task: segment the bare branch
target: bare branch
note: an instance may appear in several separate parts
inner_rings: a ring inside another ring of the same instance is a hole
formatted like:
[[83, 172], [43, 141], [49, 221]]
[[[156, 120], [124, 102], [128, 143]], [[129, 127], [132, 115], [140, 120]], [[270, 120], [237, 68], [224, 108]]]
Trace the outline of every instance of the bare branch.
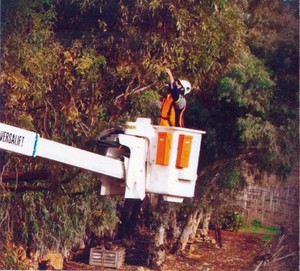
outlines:
[[201, 171], [198, 176], [198, 178], [202, 178], [209, 174], [213, 172], [219, 172], [224, 169], [231, 165], [235, 162], [242, 161], [250, 158], [259, 154], [259, 152], [254, 150], [250, 150], [250, 151], [243, 153], [242, 153], [235, 157], [231, 158], [227, 158], [215, 161], [214, 163], [209, 165], [202, 170]]
[[130, 89], [133, 83], [133, 80], [131, 80], [131, 81], [128, 85], [124, 93], [119, 94], [114, 100], [114, 104], [120, 111], [122, 108], [122, 103], [127, 100], [127, 98], [131, 95], [140, 93], [148, 89], [155, 84], [153, 83], [146, 86], [142, 87], [139, 86], [135, 88], [130, 91]]
[[148, 89], [155, 84], [153, 83], [151, 84], [150, 84], [144, 87], [133, 89], [130, 94], [137, 94], [142, 92]]

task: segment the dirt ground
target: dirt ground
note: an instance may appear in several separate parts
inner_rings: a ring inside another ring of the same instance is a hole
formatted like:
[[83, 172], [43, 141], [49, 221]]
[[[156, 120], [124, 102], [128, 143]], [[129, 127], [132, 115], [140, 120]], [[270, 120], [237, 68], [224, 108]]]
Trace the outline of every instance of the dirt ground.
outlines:
[[[283, 247], [283, 242], [279, 247], [279, 253], [283, 253], [284, 259], [278, 258], [280, 260], [275, 263], [268, 263], [262, 262], [260, 257], [266, 254], [268, 243], [262, 239], [263, 234], [235, 232], [222, 231], [223, 246], [220, 248], [211, 243], [197, 241], [190, 245], [182, 255], [167, 255], [166, 260], [162, 266], [161, 271], [229, 271], [254, 271], [259, 264], [259, 271], [294, 271], [298, 270], [298, 238], [286, 239], [286, 242], [290, 242]], [[79, 263], [69, 262], [63, 267], [67, 270], [112, 270], [114, 269], [91, 266]], [[119, 270], [134, 271], [148, 271], [153, 269], [143, 266], [137, 266], [124, 264]], [[289, 251], [294, 250], [293, 255], [289, 252], [284, 252], [287, 246]], [[214, 232], [210, 232], [210, 237], [214, 238]]]
[[[210, 244], [199, 242], [192, 244], [190, 249], [184, 255], [180, 256], [169, 255], [165, 264], [163, 270], [178, 270], [205, 271], [220, 270], [224, 271], [243, 270], [251, 270], [254, 258], [261, 253], [264, 244], [260, 236], [251, 234], [222, 231], [223, 244], [222, 248], [220, 248], [214, 244]], [[209, 232], [211, 236], [214, 237], [213, 232]]]

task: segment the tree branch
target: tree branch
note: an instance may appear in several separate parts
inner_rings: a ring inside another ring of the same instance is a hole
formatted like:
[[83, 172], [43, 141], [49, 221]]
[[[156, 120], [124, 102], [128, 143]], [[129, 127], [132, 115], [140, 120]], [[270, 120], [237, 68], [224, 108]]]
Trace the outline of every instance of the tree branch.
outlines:
[[19, 173], [17, 174], [16, 172], [12, 173], [13, 172], [3, 173], [2, 177], [2, 181], [6, 183], [11, 182], [17, 182], [15, 181], [22, 182], [29, 182], [31, 183], [38, 180], [42, 181], [43, 180], [47, 180], [52, 175], [50, 171], [46, 170], [41, 170], [37, 171], [33, 171], [31, 172]]
[[[17, 177], [18, 178], [18, 182], [32, 182], [36, 180], [45, 180], [49, 179], [52, 175], [49, 171], [45, 170], [40, 170], [42, 171], [30, 172], [24, 173], [16, 177], [14, 173], [8, 174], [3, 178], [5, 183], [3, 185], [3, 189], [17, 193], [32, 192], [36, 192], [51, 191], [52, 189], [51, 183], [50, 182], [49, 185], [40, 186], [42, 185], [19, 185], [17, 186], [9, 184], [9, 182], [15, 182]], [[61, 186], [69, 183], [75, 179], [77, 175], [81, 173], [84, 170], [80, 169], [79, 169], [60, 182]]]
[[127, 88], [126, 87], [125, 93], [122, 93], [116, 97], [114, 101], [114, 104], [120, 111], [122, 108], [121, 104], [125, 102], [123, 101], [126, 101], [128, 97], [129, 96], [133, 94], [137, 94], [142, 92], [154, 85], [154, 83], [147, 85], [148, 86], [134, 88], [133, 90], [129, 91], [129, 89], [131, 85], [132, 82], [130, 82], [130, 83]]
[[240, 161], [243, 161], [258, 155], [261, 152], [254, 150], [249, 150], [248, 152], [242, 153], [233, 158], [231, 157], [219, 160], [218, 160], [202, 169], [198, 175], [198, 178], [205, 178], [205, 177], [213, 172], [217, 172], [214, 174], [216, 174], [226, 168], [233, 163]]

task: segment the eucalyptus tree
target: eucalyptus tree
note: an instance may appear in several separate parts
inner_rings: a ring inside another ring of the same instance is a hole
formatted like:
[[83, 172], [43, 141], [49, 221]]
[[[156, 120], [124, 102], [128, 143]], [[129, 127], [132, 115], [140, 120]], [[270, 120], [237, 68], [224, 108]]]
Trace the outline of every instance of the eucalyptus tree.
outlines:
[[[294, 26], [295, 14], [286, 8], [287, 3], [276, 1], [276, 5], [263, 5], [264, 1], [245, 1], [207, 0], [203, 1], [147, 0], [71, 0], [59, 1], [44, 0], [28, 1], [14, 0], [2, 2], [2, 70], [0, 76], [2, 105], [1, 119], [21, 127], [34, 130], [46, 137], [95, 151], [94, 137], [105, 127], [141, 116], [152, 118], [155, 124], [159, 109], [156, 105], [165, 90], [165, 67], [172, 68], [176, 77], [187, 77], [192, 83], [193, 91], [189, 98], [186, 121], [188, 127], [207, 131], [203, 144], [195, 198], [181, 206], [166, 206], [155, 222], [178, 232], [175, 240], [170, 241], [175, 250], [182, 250], [189, 238], [193, 237], [199, 224], [207, 225], [213, 208], [236, 194], [245, 184], [243, 173], [244, 165], [258, 176], [262, 171], [273, 172], [285, 178], [291, 167], [291, 155], [297, 148], [297, 118], [295, 98], [297, 87], [295, 64], [298, 60], [295, 48], [296, 28], [290, 28], [288, 34], [282, 28], [286, 21], [278, 14], [281, 6]], [[64, 219], [74, 231], [65, 232], [62, 228], [58, 235], [35, 217], [36, 225], [30, 225], [36, 239], [41, 238], [35, 227], [42, 228], [49, 238], [63, 240], [72, 239], [86, 227], [100, 234], [115, 227], [117, 218], [114, 202], [102, 203], [97, 194], [99, 186], [94, 175], [64, 167], [55, 163], [33, 162], [20, 157], [7, 156], [3, 161], [3, 174], [8, 170], [18, 172], [48, 169], [48, 184], [39, 179], [32, 184], [26, 183], [21, 190], [21, 184], [4, 185], [3, 203], [6, 207], [13, 203], [11, 191], [40, 190], [51, 205], [44, 207], [45, 202], [40, 194], [31, 194], [23, 199], [33, 205], [32, 198], [36, 197], [40, 215], [46, 219], [56, 207], [59, 196], [66, 201], [58, 213], [68, 215]], [[99, 200], [98, 212], [93, 214], [103, 222], [99, 227], [91, 215], [94, 202]], [[275, 16], [266, 17], [260, 16], [261, 6]], [[28, 221], [33, 217], [34, 205], [23, 218]], [[276, 21], [276, 28], [268, 28], [267, 19]], [[3, 210], [0, 221], [7, 221], [7, 212]], [[72, 223], [79, 217], [84, 217], [83, 224]], [[183, 218], [178, 224], [174, 213]], [[106, 216], [102, 209], [106, 210], [112, 216]]]

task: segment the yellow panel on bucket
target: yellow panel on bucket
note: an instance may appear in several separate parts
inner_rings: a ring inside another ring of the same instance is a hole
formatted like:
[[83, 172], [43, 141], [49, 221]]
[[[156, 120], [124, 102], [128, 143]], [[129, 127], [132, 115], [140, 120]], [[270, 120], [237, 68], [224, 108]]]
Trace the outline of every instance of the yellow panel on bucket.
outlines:
[[178, 149], [176, 163], [176, 167], [179, 168], [188, 168], [189, 164], [190, 155], [193, 137], [192, 136], [180, 134], [179, 137], [178, 145]]
[[169, 165], [170, 151], [171, 147], [172, 135], [171, 133], [163, 132], [159, 132], [158, 135], [157, 149], [156, 156], [156, 164], [161, 165], [167, 166]]

